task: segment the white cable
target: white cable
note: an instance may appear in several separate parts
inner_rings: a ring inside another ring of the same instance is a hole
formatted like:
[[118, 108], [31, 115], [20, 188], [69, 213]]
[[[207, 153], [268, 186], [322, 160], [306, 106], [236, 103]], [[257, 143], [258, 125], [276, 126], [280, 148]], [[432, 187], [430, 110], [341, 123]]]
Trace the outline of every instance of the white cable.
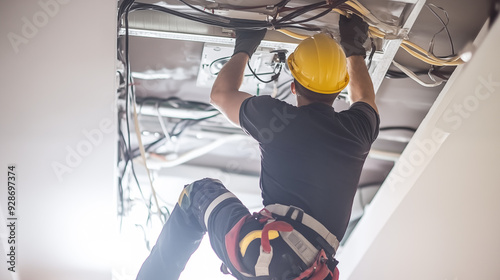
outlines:
[[372, 158], [377, 159], [388, 161], [394, 161], [394, 162], [398, 161], [401, 155], [400, 153], [396, 153], [383, 151], [374, 149], [371, 149], [369, 152], [368, 156]]
[[144, 162], [144, 164], [150, 184], [153, 197], [155, 201], [157, 208], [157, 213], [160, 217], [160, 221], [165, 222], [163, 219], [162, 213], [159, 205], [156, 193], [151, 176], [150, 171], [147, 165], [144, 146], [143, 147], [141, 132], [139, 125], [136, 107], [135, 101], [132, 102], [133, 106], [134, 126], [138, 141], [140, 153], [142, 158]]
[[356, 0], [351, 0], [344, 3], [350, 6], [359, 12], [364, 16], [365, 20], [378, 28], [384, 31], [385, 33], [393, 35], [396, 36], [399, 30], [398, 27], [389, 25], [381, 21], [376, 17], [367, 9], [359, 2]]
[[278, 92], [277, 81], [276, 79], [273, 84], [273, 90], [271, 94], [271, 97], [276, 98]]
[[162, 116], [159, 109], [159, 102], [156, 102], [156, 107], [158, 119], [162, 130], [164, 134], [166, 139], [168, 144], [171, 140], [170, 134], [169, 134], [165, 124]]
[[[231, 135], [226, 137], [216, 140], [204, 146], [197, 148], [185, 153], [181, 156], [172, 160], [169, 160], [164, 157], [160, 157], [162, 161], [158, 162], [150, 162], [154, 168], [167, 168], [177, 166], [191, 160], [206, 154], [215, 149], [229, 142], [244, 140], [249, 138], [245, 135]], [[144, 163], [145, 161], [144, 157], [143, 159]]]
[[407, 68], [400, 64], [394, 61], [392, 63], [399, 69], [404, 73], [410, 78], [421, 85], [425, 87], [436, 87], [442, 84], [444, 80], [441, 80], [431, 84], [427, 83], [423, 81], [413, 72]]

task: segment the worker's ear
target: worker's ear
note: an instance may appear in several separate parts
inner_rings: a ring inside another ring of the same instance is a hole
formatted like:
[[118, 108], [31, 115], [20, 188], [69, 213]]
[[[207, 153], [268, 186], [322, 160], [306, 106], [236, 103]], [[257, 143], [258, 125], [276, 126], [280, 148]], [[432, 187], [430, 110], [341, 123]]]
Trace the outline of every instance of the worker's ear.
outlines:
[[292, 81], [291, 84], [291, 91], [295, 96], [296, 94], [296, 89], [294, 81]]

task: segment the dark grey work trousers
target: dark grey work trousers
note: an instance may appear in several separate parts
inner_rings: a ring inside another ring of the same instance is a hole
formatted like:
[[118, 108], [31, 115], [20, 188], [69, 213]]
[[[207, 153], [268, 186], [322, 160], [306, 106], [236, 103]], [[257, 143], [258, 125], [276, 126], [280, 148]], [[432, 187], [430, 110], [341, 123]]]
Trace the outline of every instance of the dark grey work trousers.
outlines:
[[[177, 280], [191, 255], [197, 249], [204, 234], [208, 232], [212, 248], [218, 256], [235, 274], [235, 270], [230, 264], [225, 248], [225, 236], [241, 218], [249, 214], [249, 210], [235, 197], [226, 199], [212, 210], [206, 226], [204, 220], [204, 213], [214, 199], [225, 193], [229, 192], [220, 181], [209, 178], [205, 178], [185, 187], [192, 187], [191, 191], [187, 193], [189, 201], [183, 201], [182, 206], [176, 205], [160, 234], [157, 241], [150, 254], [143, 264], [137, 276], [137, 280]], [[239, 278], [236, 272], [235, 277]]]

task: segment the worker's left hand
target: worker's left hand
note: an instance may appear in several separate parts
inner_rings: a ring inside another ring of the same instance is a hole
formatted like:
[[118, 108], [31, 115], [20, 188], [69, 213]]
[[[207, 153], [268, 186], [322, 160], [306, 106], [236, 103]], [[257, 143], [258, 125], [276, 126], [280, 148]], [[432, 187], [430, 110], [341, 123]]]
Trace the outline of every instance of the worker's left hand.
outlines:
[[258, 30], [236, 30], [236, 40], [235, 47], [233, 55], [237, 53], [242, 52], [246, 53], [250, 58], [256, 50], [258, 46], [259, 46], [267, 31], [266, 29], [260, 29]]

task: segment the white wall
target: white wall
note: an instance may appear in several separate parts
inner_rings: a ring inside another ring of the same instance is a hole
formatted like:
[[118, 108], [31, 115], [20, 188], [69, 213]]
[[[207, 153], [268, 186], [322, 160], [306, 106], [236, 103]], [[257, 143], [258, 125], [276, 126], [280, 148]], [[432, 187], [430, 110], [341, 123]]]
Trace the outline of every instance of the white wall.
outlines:
[[[0, 140], [0, 234], [2, 241], [0, 248], [0, 279], [73, 279], [111, 279], [112, 245], [115, 217], [115, 185], [116, 123], [113, 108], [115, 101], [116, 13], [116, 1], [23, 0], [23, 1], [0, 1]], [[5, 246], [10, 234], [6, 229], [7, 204], [7, 168], [8, 164], [16, 164], [16, 190], [16, 274], [7, 271]]]
[[500, 22], [496, 22], [470, 62], [457, 72], [443, 90], [432, 108], [358, 225], [339, 257], [341, 278], [353, 280], [362, 279], [446, 279], [450, 280], [467, 279], [500, 280], [500, 268], [497, 263], [500, 258], [500, 147], [499, 143], [500, 135], [500, 77], [498, 47], [500, 43]]

